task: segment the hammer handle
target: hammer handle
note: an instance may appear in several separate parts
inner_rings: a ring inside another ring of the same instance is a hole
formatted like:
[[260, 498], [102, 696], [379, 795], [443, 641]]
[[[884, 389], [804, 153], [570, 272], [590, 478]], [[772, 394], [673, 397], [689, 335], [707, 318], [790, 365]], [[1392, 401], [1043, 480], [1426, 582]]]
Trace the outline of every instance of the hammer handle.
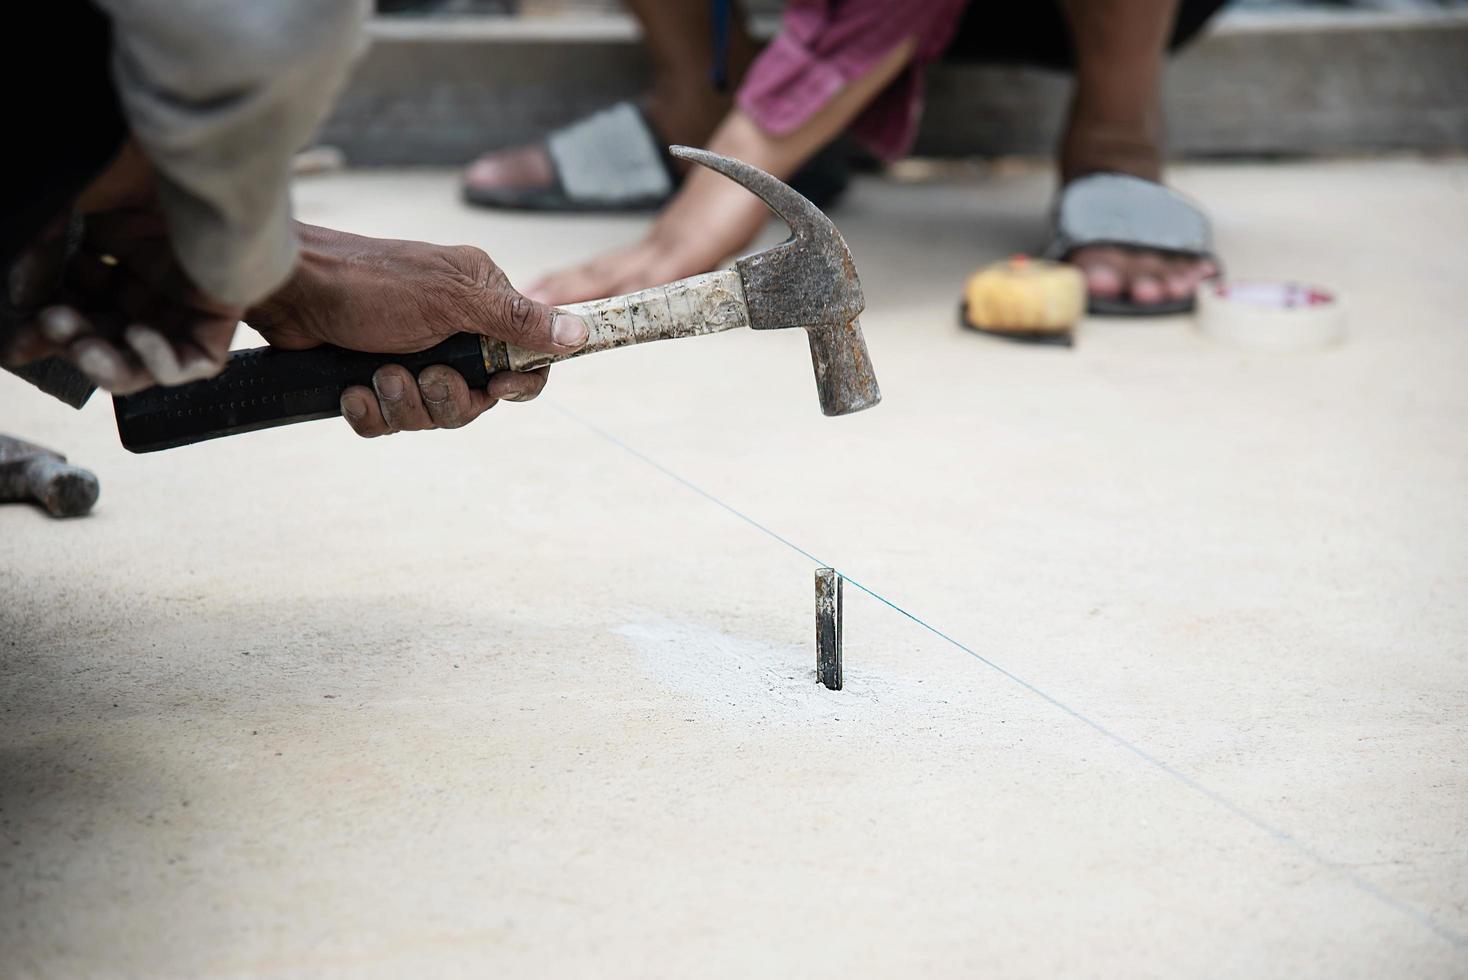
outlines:
[[491, 343], [485, 353], [492, 370], [531, 370], [563, 360], [612, 349], [662, 340], [705, 335], [750, 325], [740, 276], [735, 270], [720, 270], [628, 294], [559, 307], [586, 320], [590, 334], [584, 347], [570, 355], [549, 355]]
[[459, 371], [471, 387], [484, 387], [489, 381], [481, 336], [460, 332], [430, 349], [413, 354], [367, 354], [327, 345], [297, 352], [265, 347], [233, 352], [224, 370], [214, 378], [175, 387], [157, 387], [113, 399], [118, 428], [123, 446], [135, 453], [153, 452], [225, 436], [306, 421], [340, 416], [340, 392], [352, 385], [370, 385], [373, 373], [384, 364], [402, 364], [415, 374], [432, 365], [444, 365]]
[[561, 307], [586, 319], [590, 333], [587, 344], [573, 355], [551, 355], [526, 350], [466, 332], [416, 354], [365, 354], [327, 345], [298, 352], [266, 347], [234, 352], [223, 371], [214, 378], [175, 387], [157, 387], [113, 399], [123, 447], [137, 453], [151, 452], [262, 429], [339, 416], [340, 393], [350, 385], [370, 385], [373, 372], [387, 363], [401, 364], [416, 374], [430, 365], [445, 365], [460, 372], [472, 389], [486, 386], [490, 374], [503, 370], [528, 371], [571, 357], [657, 340], [707, 334], [749, 325], [739, 273], [725, 270], [622, 296]]

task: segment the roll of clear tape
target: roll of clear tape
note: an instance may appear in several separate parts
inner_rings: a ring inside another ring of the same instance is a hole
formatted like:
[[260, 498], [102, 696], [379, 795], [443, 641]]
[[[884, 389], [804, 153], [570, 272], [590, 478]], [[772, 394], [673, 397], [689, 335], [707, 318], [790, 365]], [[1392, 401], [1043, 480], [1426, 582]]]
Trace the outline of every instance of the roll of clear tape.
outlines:
[[1279, 351], [1300, 351], [1324, 348], [1341, 343], [1346, 335], [1346, 315], [1343, 301], [1329, 290], [1301, 283], [1263, 280], [1204, 283], [1197, 293], [1196, 322], [1203, 333], [1221, 342], [1242, 348]]

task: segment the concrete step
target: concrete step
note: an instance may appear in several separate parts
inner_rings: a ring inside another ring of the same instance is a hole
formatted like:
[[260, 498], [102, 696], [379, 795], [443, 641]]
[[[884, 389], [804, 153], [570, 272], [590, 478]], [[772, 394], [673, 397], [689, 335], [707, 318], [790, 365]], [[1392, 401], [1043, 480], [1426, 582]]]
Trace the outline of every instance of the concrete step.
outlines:
[[[1395, 150], [1446, 151], [1468, 149], [1468, 10], [1432, 11], [1229, 11], [1168, 69], [1169, 151], [1176, 156], [1333, 154]], [[580, 13], [562, 17], [379, 18], [369, 27], [373, 41], [320, 138], [342, 148], [353, 165], [459, 164], [485, 149], [536, 138], [552, 127], [640, 91], [647, 78], [635, 23], [623, 15]], [[930, 74], [929, 102], [916, 150], [931, 155], [1046, 154], [1056, 139], [1069, 86], [1064, 74], [1024, 68], [942, 64]], [[767, 15], [755, 19], [756, 32], [768, 36], [776, 22]]]

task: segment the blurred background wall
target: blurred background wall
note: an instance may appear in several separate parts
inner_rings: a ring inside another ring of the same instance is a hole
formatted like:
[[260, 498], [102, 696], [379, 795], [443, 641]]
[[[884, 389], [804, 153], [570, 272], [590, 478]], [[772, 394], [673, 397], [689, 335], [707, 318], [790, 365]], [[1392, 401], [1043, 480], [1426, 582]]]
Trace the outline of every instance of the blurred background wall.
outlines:
[[[1391, 151], [1451, 152], [1468, 148], [1468, 0], [1344, 0], [1313, 2], [1236, 0], [1169, 69], [1167, 97], [1169, 151], [1176, 156], [1273, 156]], [[320, 139], [342, 149], [352, 165], [459, 165], [483, 150], [540, 137], [550, 128], [638, 92], [646, 79], [635, 26], [616, 0], [381, 0], [372, 30], [374, 41]], [[929, 102], [917, 149], [923, 156], [1048, 154], [1060, 124], [1067, 87], [1064, 75], [1014, 67], [941, 65], [930, 74]], [[755, 31], [768, 37], [778, 23], [780, 0], [745, 0]]]

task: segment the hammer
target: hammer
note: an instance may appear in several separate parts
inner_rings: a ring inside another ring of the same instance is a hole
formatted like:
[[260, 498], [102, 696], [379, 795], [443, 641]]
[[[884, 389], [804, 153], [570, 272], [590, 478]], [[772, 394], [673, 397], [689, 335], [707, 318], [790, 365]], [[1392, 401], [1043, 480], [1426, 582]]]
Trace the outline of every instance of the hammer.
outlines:
[[122, 444], [132, 452], [149, 452], [260, 429], [338, 416], [340, 392], [352, 384], [368, 384], [374, 371], [383, 364], [400, 363], [414, 373], [438, 363], [458, 370], [471, 387], [485, 387], [491, 373], [507, 370], [526, 371], [595, 352], [666, 339], [706, 335], [743, 327], [758, 330], [797, 327], [807, 330], [821, 409], [828, 417], [849, 414], [876, 405], [881, 397], [858, 321], [865, 300], [848, 246], [829, 219], [804, 197], [768, 173], [740, 161], [702, 150], [674, 145], [670, 153], [718, 171], [756, 194], [789, 226], [792, 235], [782, 244], [738, 260], [734, 267], [626, 295], [561, 308], [585, 319], [591, 331], [586, 345], [573, 354], [552, 355], [524, 350], [476, 334], [460, 333], [427, 350], [411, 355], [366, 354], [325, 345], [304, 351], [284, 351], [267, 347], [233, 353], [225, 369], [214, 378], [172, 388], [157, 387], [113, 400]]
[[39, 504], [53, 517], [71, 517], [84, 515], [90, 511], [99, 496], [98, 479], [89, 471], [67, 463], [65, 456], [40, 446], [0, 434], [0, 502], [33, 501]]

